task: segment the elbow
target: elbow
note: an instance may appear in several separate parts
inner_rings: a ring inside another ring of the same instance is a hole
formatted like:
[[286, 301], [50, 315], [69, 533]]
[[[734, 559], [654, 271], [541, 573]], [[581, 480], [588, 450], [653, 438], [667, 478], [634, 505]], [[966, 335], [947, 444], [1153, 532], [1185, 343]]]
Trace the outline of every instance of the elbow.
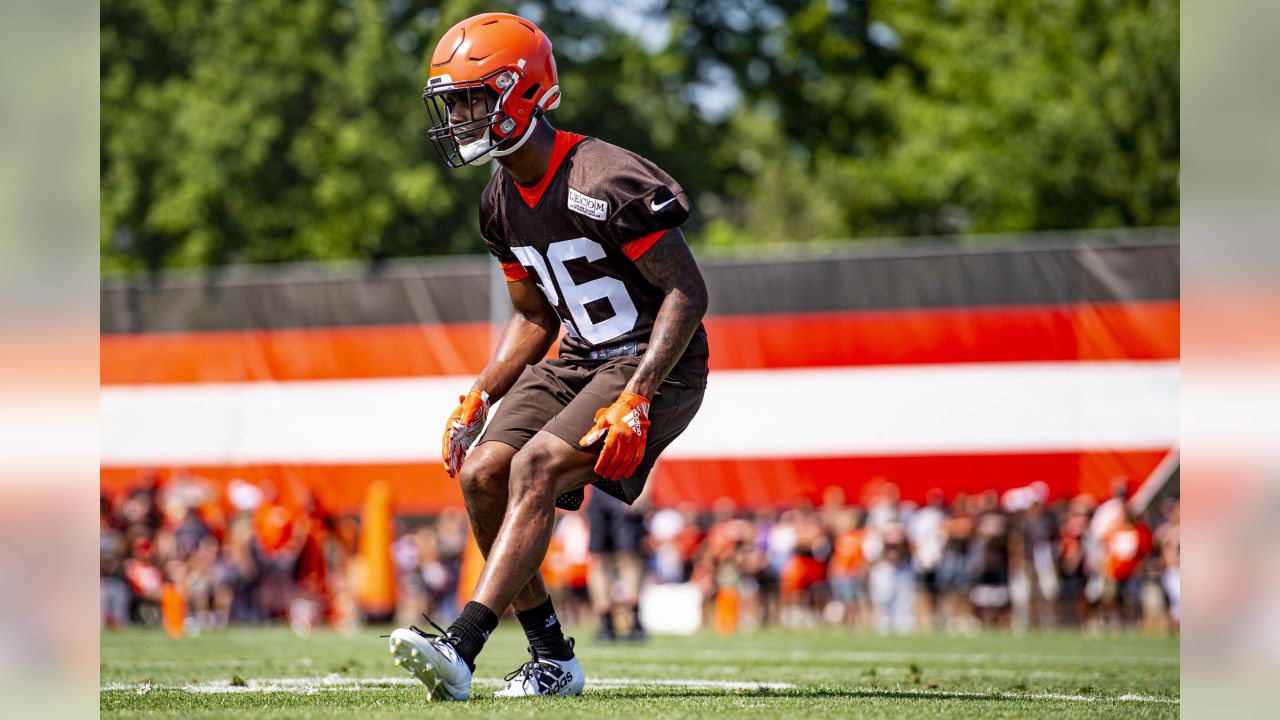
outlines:
[[700, 319], [704, 317], [708, 310], [709, 299], [705, 287], [703, 287], [695, 302], [695, 309], [697, 317]]
[[707, 289], [705, 283], [700, 281], [686, 292], [691, 313], [699, 319], [704, 317], [708, 309], [709, 299]]

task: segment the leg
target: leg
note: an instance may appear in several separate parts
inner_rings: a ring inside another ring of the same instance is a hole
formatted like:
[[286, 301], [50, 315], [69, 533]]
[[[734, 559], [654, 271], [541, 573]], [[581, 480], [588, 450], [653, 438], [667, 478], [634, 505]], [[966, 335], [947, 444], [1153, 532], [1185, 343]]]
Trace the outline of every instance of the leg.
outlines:
[[614, 606], [612, 589], [614, 583], [616, 566], [615, 559], [616, 544], [614, 499], [602, 492], [594, 492], [584, 511], [589, 530], [588, 550], [591, 558], [589, 568], [587, 588], [592, 608], [600, 623], [596, 639], [610, 641], [616, 639], [613, 614]]
[[597, 638], [603, 640], [613, 640], [615, 635], [613, 623], [613, 604], [611, 590], [614, 578], [614, 552], [597, 552], [592, 555], [588, 578], [588, 590], [592, 608], [600, 620], [601, 624]]
[[[517, 453], [516, 449], [502, 442], [493, 441], [482, 443], [474, 449], [461, 470], [459, 480], [473, 532], [482, 555], [487, 561], [492, 546], [502, 526], [508, 501], [508, 485], [512, 460]], [[511, 604], [517, 612], [538, 606], [547, 600], [549, 595], [540, 572], [535, 572], [529, 580], [517, 593]], [[502, 614], [495, 607], [495, 613]]]
[[645, 636], [639, 617], [639, 595], [641, 583], [643, 578], [644, 564], [643, 559], [638, 551], [631, 550], [618, 553], [615, 559], [619, 584], [621, 588], [620, 603], [627, 611], [630, 624], [628, 638], [632, 640], [642, 640]]
[[[503, 488], [518, 455], [512, 446], [499, 442], [482, 443], [463, 466], [460, 481], [478, 545], [487, 560], [480, 580], [481, 588], [497, 567], [508, 571], [501, 598], [468, 602], [443, 635], [434, 635], [414, 627], [397, 629], [390, 635], [390, 648], [396, 663], [428, 686], [431, 695], [453, 700], [469, 699], [476, 658], [490, 634], [498, 627], [499, 616], [513, 601], [529, 603], [523, 611], [517, 606], [517, 616], [529, 638], [535, 660], [522, 667], [499, 694], [505, 696], [581, 694], [584, 680], [582, 668], [572, 653], [572, 643], [566, 643], [538, 569], [550, 538], [550, 521], [554, 519], [554, 507], [547, 503], [547, 522], [536, 560], [517, 557], [518, 577], [511, 580], [512, 561], [503, 559], [504, 538], [512, 536], [515, 527], [527, 519], [509, 508], [522, 507]], [[483, 598], [478, 587], [475, 599]], [[515, 464], [516, 477], [521, 465]]]
[[621, 502], [601, 493], [601, 499], [610, 501], [614, 509], [610, 525], [616, 552], [614, 561], [620, 589], [619, 603], [629, 616], [628, 639], [636, 641], [643, 640], [645, 635], [639, 616], [639, 595], [644, 572], [644, 560], [641, 553], [644, 545], [645, 533], [643, 518]]
[[555, 516], [555, 500], [560, 494], [583, 486], [595, 477], [592, 472], [597, 454], [580, 451], [549, 432], [541, 431], [517, 453], [512, 461], [505, 519], [491, 547], [487, 563], [471, 600], [491, 609], [506, 608], [530, 579], [535, 576], [548, 548]]

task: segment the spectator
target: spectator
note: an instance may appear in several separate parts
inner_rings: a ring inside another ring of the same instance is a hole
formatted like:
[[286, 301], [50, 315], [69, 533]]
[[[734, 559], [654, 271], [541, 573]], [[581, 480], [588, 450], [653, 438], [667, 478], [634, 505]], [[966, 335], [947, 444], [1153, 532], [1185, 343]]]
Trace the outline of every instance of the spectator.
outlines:
[[[803, 501], [790, 508], [756, 508], [744, 513], [726, 499], [704, 514], [688, 504], [649, 512], [649, 581], [692, 584], [702, 590], [708, 626], [716, 593], [733, 596], [737, 620], [721, 627], [810, 626], [821, 623], [874, 627], [883, 632], [909, 632], [917, 626], [963, 631], [973, 627], [1088, 626], [1103, 623], [1116, 628], [1177, 628], [1180, 618], [1179, 502], [1169, 499], [1151, 516], [1155, 531], [1129, 513], [1122, 478], [1102, 506], [1087, 496], [1045, 504], [1046, 487], [1033, 484], [1007, 492], [1001, 501], [993, 491], [978, 497], [957, 494], [948, 507], [939, 491], [930, 492], [919, 510], [901, 499], [897, 486], [880, 478], [865, 489], [862, 506], [846, 506], [842, 490], [825, 492], [820, 510]], [[185, 597], [189, 630], [212, 630], [233, 624], [288, 619], [300, 633], [325, 620], [348, 629], [357, 621], [350, 569], [359, 528], [355, 517], [332, 518], [303, 487], [282, 498], [270, 484], [235, 480], [219, 495], [198, 478], [181, 474], [162, 486], [152, 474], [140, 489], [100, 499], [101, 623], [107, 629], [135, 622], [159, 625], [161, 588], [170, 583]], [[393, 547], [405, 617], [425, 611], [444, 621], [454, 614], [463, 552], [469, 542], [466, 516], [453, 508], [434, 518], [408, 518]], [[544, 569], [562, 615], [569, 622], [587, 621], [588, 530], [581, 513], [560, 514]], [[912, 607], [919, 600], [919, 623]]]
[[1059, 534], [1059, 565], [1062, 587], [1059, 616], [1062, 624], [1072, 627], [1079, 627], [1086, 617], [1088, 603], [1086, 595], [1091, 565], [1089, 561], [1088, 540], [1091, 500], [1086, 496], [1081, 496], [1071, 502]]
[[912, 514], [907, 529], [917, 586], [923, 610], [920, 614], [925, 620], [924, 627], [931, 629], [940, 625], [938, 617], [941, 591], [938, 576], [946, 540], [945, 529], [945, 511], [942, 491], [936, 488], [927, 492], [927, 505]]
[[909, 634], [914, 628], [914, 613], [915, 579], [910, 548], [905, 525], [882, 511], [878, 528], [870, 536], [864, 547], [871, 564], [868, 580], [868, 591], [877, 616], [876, 629], [882, 633], [896, 632]]
[[1043, 628], [1051, 628], [1057, 625], [1056, 606], [1061, 587], [1060, 574], [1055, 557], [1055, 544], [1059, 535], [1056, 521], [1043, 505], [1044, 492], [1037, 492], [1029, 507], [1025, 510], [1018, 527], [1022, 543], [1022, 560], [1027, 576], [1027, 583], [1030, 594], [1029, 622]]
[[1160, 583], [1165, 596], [1169, 621], [1172, 629], [1176, 632], [1180, 630], [1180, 506], [1177, 500], [1171, 499], [1164, 505], [1164, 520], [1157, 528], [1155, 539], [1161, 561]]
[[644, 568], [645, 520], [638, 511], [604, 492], [592, 492], [585, 512], [589, 528], [589, 551], [592, 557], [588, 579], [588, 586], [594, 610], [599, 620], [597, 639], [609, 642], [618, 638], [617, 618], [625, 622], [625, 634], [620, 636], [632, 641], [645, 640], [645, 632], [640, 620], [639, 599]]
[[949, 629], [967, 629], [972, 615], [968, 595], [972, 585], [969, 558], [969, 549], [973, 539], [975, 523], [973, 498], [961, 493], [954, 500], [951, 511], [943, 525], [944, 543], [938, 571], [938, 583], [943, 627]]
[[100, 498], [100, 606], [102, 627], [119, 628], [129, 623], [131, 612], [131, 593], [125, 577], [124, 566], [125, 539], [120, 527], [117, 514], [113, 512], [109, 498], [104, 495]]
[[648, 531], [652, 547], [648, 570], [654, 581], [661, 584], [682, 582], [686, 575], [686, 563], [677, 539], [684, 529], [684, 520], [680, 512], [673, 509], [663, 509], [653, 513], [648, 520]]
[[1000, 512], [996, 494], [989, 490], [981, 497], [981, 507], [970, 548], [970, 574], [973, 580], [970, 596], [978, 621], [985, 627], [993, 627], [1007, 620], [1010, 606], [1008, 533], [1009, 525], [1007, 517]]
[[1103, 572], [1104, 588], [1102, 596], [1103, 619], [1115, 629], [1138, 621], [1141, 587], [1138, 571], [1152, 547], [1151, 532], [1146, 525], [1134, 519], [1126, 506], [1122, 505], [1119, 516], [1102, 539]]
[[857, 509], [845, 509], [835, 516], [832, 530], [834, 534], [832, 555], [829, 567], [829, 578], [835, 610], [827, 615], [828, 620], [854, 626], [860, 625], [865, 598], [868, 566], [864, 549], [866, 532], [862, 525], [862, 516]]

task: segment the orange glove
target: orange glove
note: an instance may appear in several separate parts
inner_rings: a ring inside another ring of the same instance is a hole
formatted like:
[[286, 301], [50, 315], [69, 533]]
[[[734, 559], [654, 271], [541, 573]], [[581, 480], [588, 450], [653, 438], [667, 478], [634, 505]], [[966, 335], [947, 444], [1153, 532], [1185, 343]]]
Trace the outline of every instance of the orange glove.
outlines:
[[473, 390], [464, 396], [459, 397], [460, 405], [452, 414], [447, 422], [442, 441], [442, 459], [445, 468], [450, 477], [456, 477], [466, 456], [467, 451], [478, 436], [483, 428], [489, 407], [489, 397], [485, 391]]
[[644, 456], [647, 432], [650, 424], [648, 417], [650, 402], [638, 394], [624, 391], [612, 405], [598, 410], [595, 414], [595, 424], [579, 441], [580, 447], [588, 447], [604, 437], [604, 445], [594, 468], [596, 474], [608, 480], [619, 480], [629, 477], [635, 472]]

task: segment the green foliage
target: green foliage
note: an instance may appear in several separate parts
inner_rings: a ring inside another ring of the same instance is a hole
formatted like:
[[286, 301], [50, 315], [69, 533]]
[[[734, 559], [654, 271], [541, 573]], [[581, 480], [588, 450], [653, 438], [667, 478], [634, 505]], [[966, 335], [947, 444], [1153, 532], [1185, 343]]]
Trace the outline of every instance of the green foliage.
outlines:
[[102, 6], [102, 267], [132, 269], [314, 259], [369, 258], [481, 251], [474, 207], [486, 169], [443, 170], [427, 141], [419, 91], [425, 80], [424, 62], [439, 35], [458, 19], [485, 10], [520, 10], [542, 25], [556, 44], [565, 102], [552, 118], [557, 125], [608, 139], [653, 159], [684, 183], [699, 210], [688, 230], [695, 241], [716, 244], [948, 232], [1010, 231], [1178, 223], [1178, 6], [1175, 0], [654, 0], [619, 4], [660, 22], [642, 34], [601, 3], [388, 0], [115, 0]]
[[188, 0], [182, 3], [118, 0], [103, 6], [102, 57], [103, 150], [102, 235], [104, 266], [149, 267], [460, 252], [474, 248], [474, 208], [469, 203], [485, 180], [477, 174], [446, 178], [423, 135], [420, 56], [437, 23], [425, 3], [333, 2], [326, 0]]
[[720, 165], [725, 177], [722, 211], [710, 225], [708, 239], [718, 243], [755, 239], [780, 241], [846, 237], [1162, 225], [1178, 223], [1178, 5], [1176, 0], [909, 0], [870, 2], [823, 0], [745, 3], [775, 10], [744, 15], [742, 0], [670, 0], [669, 5], [687, 28], [680, 42], [695, 58], [695, 75], [711, 64], [727, 68], [744, 92], [744, 102], [729, 122]]

